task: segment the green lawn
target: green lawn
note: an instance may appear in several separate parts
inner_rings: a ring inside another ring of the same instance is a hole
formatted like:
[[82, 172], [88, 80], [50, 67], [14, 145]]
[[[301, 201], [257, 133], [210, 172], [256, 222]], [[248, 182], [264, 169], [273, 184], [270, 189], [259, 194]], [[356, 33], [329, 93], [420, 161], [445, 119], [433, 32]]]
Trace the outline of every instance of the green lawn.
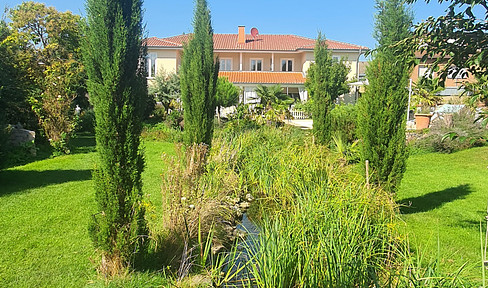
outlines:
[[411, 207], [401, 207], [402, 217], [406, 222], [408, 234], [411, 245], [420, 249], [426, 258], [439, 258], [443, 268], [451, 270], [468, 262], [467, 270], [468, 274], [479, 279], [481, 275], [480, 232], [480, 221], [483, 221], [483, 230], [486, 226], [485, 220], [488, 198], [488, 147], [470, 149], [450, 154], [439, 154], [435, 153], [419, 155], [413, 155], [409, 158], [407, 169], [398, 196], [398, 202]]
[[[95, 154], [91, 145], [95, 142], [85, 138], [82, 146], [74, 150], [75, 154], [35, 162], [22, 166], [15, 167], [0, 172], [0, 246], [0, 287], [82, 287], [90, 284], [97, 277], [94, 264], [89, 260], [96, 255], [87, 231], [89, 219], [96, 209], [93, 183], [91, 179], [91, 170], [94, 166]], [[174, 144], [151, 141], [144, 143], [147, 166], [143, 176], [145, 193], [150, 195], [151, 202], [159, 206], [161, 202], [160, 192], [162, 164], [161, 156], [163, 152], [172, 153]]]
[[[99, 286], [94, 264], [89, 260], [96, 256], [87, 231], [88, 221], [96, 209], [91, 171], [94, 164], [93, 139], [80, 138], [78, 147], [72, 155], [37, 161], [26, 165], [14, 167], [0, 172], [0, 243], [0, 287], [70, 287]], [[488, 147], [472, 149], [452, 154], [434, 154], [412, 155], [408, 161], [408, 167], [397, 199], [402, 203], [411, 203], [411, 207], [403, 207], [402, 211], [411, 244], [421, 249], [427, 257], [436, 257], [438, 242], [440, 246], [440, 257], [444, 267], [451, 269], [469, 261], [472, 265], [468, 272], [476, 277], [480, 278], [479, 251], [479, 222], [484, 219], [488, 197], [486, 180], [488, 172]], [[152, 226], [158, 226], [161, 212], [160, 176], [164, 167], [161, 157], [162, 152], [173, 153], [173, 144], [147, 140], [144, 144], [147, 166], [143, 175], [144, 191], [155, 207], [154, 212], [147, 213]], [[151, 278], [143, 273], [137, 273], [127, 284], [134, 287], [165, 283], [162, 277]]]

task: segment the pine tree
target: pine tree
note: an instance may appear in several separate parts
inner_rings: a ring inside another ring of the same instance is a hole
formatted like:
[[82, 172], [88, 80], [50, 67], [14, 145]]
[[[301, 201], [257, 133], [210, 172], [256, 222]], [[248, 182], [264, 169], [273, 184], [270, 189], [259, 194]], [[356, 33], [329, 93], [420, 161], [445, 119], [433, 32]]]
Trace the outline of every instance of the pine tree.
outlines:
[[314, 51], [315, 63], [309, 68], [305, 85], [313, 102], [313, 109], [312, 113], [313, 121], [313, 129], [316, 141], [320, 144], [329, 144], [331, 137], [331, 115], [330, 113], [334, 106], [334, 103], [338, 96], [347, 92], [348, 88], [346, 82], [348, 71], [347, 67], [341, 61], [337, 62], [333, 61], [331, 53], [328, 48], [324, 37], [319, 32]]
[[405, 139], [406, 115], [408, 96], [407, 88], [410, 68], [407, 64], [396, 59], [405, 59], [397, 54], [398, 49], [392, 49], [392, 45], [408, 36], [413, 19], [412, 15], [403, 4], [403, 0], [377, 0], [378, 13], [376, 17], [375, 31], [374, 35], [379, 44], [367, 69], [367, 76], [369, 84], [363, 97], [359, 100], [358, 127], [358, 132], [362, 140], [361, 157], [362, 161], [369, 160], [373, 172], [371, 180], [393, 193], [397, 190], [406, 167], [406, 160], [408, 156]]
[[197, 0], [193, 21], [194, 31], [192, 39], [184, 47], [183, 57], [180, 74], [181, 92], [183, 103], [184, 115], [185, 143], [189, 145], [196, 143], [198, 144], [203, 143], [210, 145], [213, 133], [213, 125], [216, 105], [215, 98], [219, 67], [214, 60], [213, 49], [213, 30], [211, 26], [211, 19], [206, 0]]
[[142, 0], [87, 0], [87, 17], [86, 40], [83, 47], [84, 60], [88, 77], [88, 91], [95, 110], [96, 122], [96, 136], [98, 159], [93, 175], [99, 212], [94, 216], [94, 220], [90, 228], [96, 247], [102, 251], [101, 269], [105, 274], [114, 275], [129, 266], [134, 252], [139, 246], [140, 235], [147, 232], [144, 217], [144, 210], [141, 205], [142, 193], [141, 175], [144, 165], [143, 153], [140, 148], [141, 120], [147, 89], [143, 61], [145, 49], [142, 43], [143, 30], [142, 17]]

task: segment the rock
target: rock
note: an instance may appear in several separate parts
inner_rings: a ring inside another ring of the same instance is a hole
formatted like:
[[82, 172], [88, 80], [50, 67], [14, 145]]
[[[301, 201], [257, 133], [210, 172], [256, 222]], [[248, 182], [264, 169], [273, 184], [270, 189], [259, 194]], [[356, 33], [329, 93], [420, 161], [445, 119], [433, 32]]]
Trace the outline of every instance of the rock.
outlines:
[[240, 208], [243, 209], [248, 209], [250, 207], [250, 203], [245, 201], [243, 203], [242, 201], [239, 205]]
[[8, 145], [15, 146], [19, 146], [23, 145], [27, 143], [32, 143], [32, 148], [31, 146], [30, 152], [32, 156], [36, 156], [36, 150], [34, 145], [35, 137], [35, 131], [32, 131], [21, 128], [23, 127], [19, 124], [18, 124], [14, 126], [10, 126], [10, 133], [8, 141]]

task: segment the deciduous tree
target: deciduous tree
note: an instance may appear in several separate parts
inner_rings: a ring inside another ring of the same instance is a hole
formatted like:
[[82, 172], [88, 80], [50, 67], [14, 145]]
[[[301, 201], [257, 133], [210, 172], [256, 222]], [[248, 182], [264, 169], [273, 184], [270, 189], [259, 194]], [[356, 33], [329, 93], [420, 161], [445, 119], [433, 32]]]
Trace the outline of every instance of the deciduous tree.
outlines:
[[19, 65], [28, 78], [34, 83], [29, 89], [29, 101], [38, 118], [40, 124], [53, 147], [60, 152], [69, 152], [68, 145], [69, 137], [74, 126], [73, 100], [77, 97], [85, 97], [85, 80], [80, 59], [80, 41], [81, 37], [80, 26], [80, 17], [69, 12], [60, 12], [52, 7], [47, 7], [43, 4], [30, 1], [21, 4], [9, 11], [11, 22], [12, 34], [7, 41], [19, 47], [16, 57], [20, 60]]

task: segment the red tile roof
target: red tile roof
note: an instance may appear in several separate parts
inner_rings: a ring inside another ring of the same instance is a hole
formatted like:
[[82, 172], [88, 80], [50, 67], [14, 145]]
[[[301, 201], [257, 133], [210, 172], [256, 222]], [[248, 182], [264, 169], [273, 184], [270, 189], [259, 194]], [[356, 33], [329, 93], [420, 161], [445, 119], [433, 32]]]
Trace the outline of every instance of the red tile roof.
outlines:
[[[214, 34], [214, 50], [245, 50], [268, 51], [285, 51], [308, 50], [313, 50], [315, 45], [315, 39], [308, 38], [294, 35], [266, 35], [268, 34], [258, 35], [255, 40], [251, 35], [246, 34], [246, 43], [242, 44], [237, 43], [238, 34]], [[165, 38], [160, 38], [152, 37], [147, 39], [148, 46], [159, 47], [182, 47], [184, 42], [188, 42], [189, 37], [193, 34], [184, 34]], [[330, 40], [326, 40], [329, 49], [338, 50], [367, 50], [367, 47]]]
[[261, 72], [239, 71], [220, 71], [219, 74], [220, 77], [226, 77], [230, 82], [238, 84], [305, 84], [305, 79], [302, 73], [298, 72]]

